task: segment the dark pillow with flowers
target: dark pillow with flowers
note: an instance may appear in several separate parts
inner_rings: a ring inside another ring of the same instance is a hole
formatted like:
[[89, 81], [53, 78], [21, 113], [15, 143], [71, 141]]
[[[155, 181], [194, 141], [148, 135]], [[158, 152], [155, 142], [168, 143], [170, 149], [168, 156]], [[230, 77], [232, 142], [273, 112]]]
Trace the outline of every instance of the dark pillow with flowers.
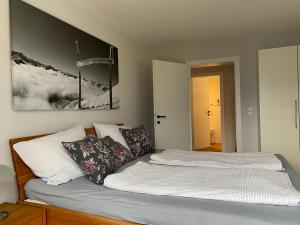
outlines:
[[155, 152], [152, 141], [151, 136], [147, 130], [143, 127], [137, 127], [139, 128], [127, 129], [119, 128], [120, 131], [130, 149], [136, 159], [148, 153], [152, 153]]
[[115, 171], [115, 169], [112, 163], [114, 157], [109, 147], [102, 142], [98, 137], [94, 136], [88, 136], [82, 140], [77, 141], [73, 142], [64, 142], [62, 143], [67, 152], [73, 159], [81, 168], [89, 180], [99, 185], [103, 184], [105, 177]]
[[121, 166], [134, 159], [134, 157], [131, 151], [131, 150], [128, 149], [120, 143], [113, 140], [111, 137], [107, 136], [103, 138], [101, 138], [101, 141], [110, 149], [112, 156], [113, 154], [112, 164], [115, 170], [119, 169]]

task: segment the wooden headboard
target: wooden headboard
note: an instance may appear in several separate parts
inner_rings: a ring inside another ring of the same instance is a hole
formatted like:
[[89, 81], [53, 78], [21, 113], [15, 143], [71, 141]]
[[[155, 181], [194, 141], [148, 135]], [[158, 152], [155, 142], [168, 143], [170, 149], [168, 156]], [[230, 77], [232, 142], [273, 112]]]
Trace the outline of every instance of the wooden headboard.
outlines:
[[[16, 152], [13, 147], [13, 145], [19, 142], [32, 140], [33, 139], [45, 136], [50, 134], [44, 134], [42, 135], [41, 135], [26, 137], [11, 139], [9, 141], [10, 148], [15, 171], [16, 175], [17, 189], [18, 187], [19, 196], [19, 200], [23, 201], [24, 200], [26, 199], [24, 187], [27, 181], [36, 177], [32, 172], [30, 168], [25, 164]], [[93, 134], [97, 134], [94, 128], [86, 128], [85, 131], [87, 135]], [[120, 125], [122, 124], [117, 124]]]

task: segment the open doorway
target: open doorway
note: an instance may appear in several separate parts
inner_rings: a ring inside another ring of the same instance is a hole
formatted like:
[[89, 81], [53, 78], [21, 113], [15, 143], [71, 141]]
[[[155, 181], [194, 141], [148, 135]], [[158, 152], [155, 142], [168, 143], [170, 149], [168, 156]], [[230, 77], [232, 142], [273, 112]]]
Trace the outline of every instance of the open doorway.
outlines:
[[234, 63], [230, 62], [222, 64], [193, 65], [190, 69], [191, 106], [192, 140], [192, 146], [193, 150], [202, 151], [227, 152], [236, 152], [236, 137], [235, 98], [235, 86]]
[[222, 132], [221, 127], [221, 76], [217, 74], [211, 74], [203, 76], [194, 76], [191, 78], [192, 98], [193, 131], [193, 150], [202, 151], [211, 151], [222, 152], [222, 140], [221, 136]]

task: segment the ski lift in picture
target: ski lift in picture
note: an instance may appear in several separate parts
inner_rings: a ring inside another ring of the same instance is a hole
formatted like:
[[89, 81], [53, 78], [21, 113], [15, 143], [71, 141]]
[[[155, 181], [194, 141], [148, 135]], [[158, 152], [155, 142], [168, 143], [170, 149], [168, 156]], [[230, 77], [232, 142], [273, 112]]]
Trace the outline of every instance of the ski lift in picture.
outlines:
[[109, 66], [109, 97], [110, 109], [113, 109], [112, 90], [112, 66], [114, 65], [113, 50], [114, 47], [110, 45], [109, 56], [108, 58], [97, 58], [83, 59], [82, 61], [79, 49], [79, 43], [76, 39], [75, 43], [78, 60], [77, 62], [76, 60], [76, 66], [78, 67], [79, 79], [79, 97], [78, 108], [82, 110], [81, 99], [82, 94], [81, 89], [81, 72], [80, 68], [83, 67], [91, 65], [100, 64], [105, 64]]

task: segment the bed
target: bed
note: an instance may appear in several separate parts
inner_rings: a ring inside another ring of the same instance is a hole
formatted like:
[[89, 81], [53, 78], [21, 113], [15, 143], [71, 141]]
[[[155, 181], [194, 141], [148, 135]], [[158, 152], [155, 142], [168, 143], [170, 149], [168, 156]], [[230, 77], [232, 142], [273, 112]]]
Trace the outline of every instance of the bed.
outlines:
[[[221, 223], [234, 225], [241, 224], [242, 220], [244, 225], [257, 224], [257, 225], [278, 224], [294, 225], [299, 224], [300, 218], [300, 207], [290, 207], [236, 203], [210, 200], [193, 199], [167, 196], [158, 196], [125, 192], [113, 190], [89, 182], [83, 177], [62, 185], [56, 186], [51, 186], [46, 184], [40, 179], [35, 177], [27, 166], [22, 161], [12, 148], [15, 143], [43, 136], [43, 135], [38, 136], [14, 139], [10, 140], [11, 150], [15, 168], [19, 194], [19, 203], [24, 204], [32, 204], [24, 202], [25, 198], [30, 198], [40, 200], [44, 202], [50, 203], [50, 205], [35, 204], [36, 206], [45, 208], [47, 213], [47, 224], [67, 224], [71, 225], [76, 224], [118, 224], [125, 225], [141, 223], [142, 224], [188, 224], [192, 225], [199, 224], [208, 225]], [[289, 175], [292, 182], [297, 190], [300, 191], [300, 179], [298, 175], [284, 158], [280, 156], [276, 156], [281, 160]], [[122, 170], [138, 161], [133, 161], [120, 168]], [[92, 134], [95, 132], [93, 128], [88, 128], [85, 133]], [[149, 161], [149, 155], [146, 155], [138, 160]]]
[[[25, 201], [27, 199], [25, 193], [24, 186], [29, 180], [37, 178], [32, 172], [30, 168], [26, 165], [18, 155], [14, 149], [13, 145], [19, 142], [26, 141], [41, 137], [48, 135], [47, 134], [25, 137], [10, 139], [9, 142], [12, 158], [16, 175], [16, 180], [18, 191], [18, 203], [21, 204], [32, 205], [46, 209], [46, 217], [47, 225], [100, 225], [132, 225], [136, 223], [113, 219], [107, 217], [101, 216], [97, 216], [72, 210], [67, 209], [54, 206], [34, 203], [29, 203]], [[85, 131], [87, 135], [96, 134], [95, 128], [86, 128]]]

